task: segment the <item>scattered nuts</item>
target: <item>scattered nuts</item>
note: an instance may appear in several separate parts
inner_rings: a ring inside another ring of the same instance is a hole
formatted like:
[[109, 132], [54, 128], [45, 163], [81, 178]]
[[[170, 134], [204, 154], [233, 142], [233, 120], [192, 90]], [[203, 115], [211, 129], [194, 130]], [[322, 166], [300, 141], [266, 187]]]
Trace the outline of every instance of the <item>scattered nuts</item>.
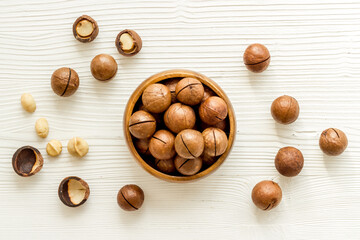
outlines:
[[243, 58], [245, 65], [247, 69], [255, 73], [260, 73], [266, 70], [268, 67], [270, 63], [270, 54], [268, 50], [264, 45], [260, 44], [252, 44], [248, 46], [248, 47], [245, 51]]
[[184, 158], [178, 155], [175, 159], [174, 161], [176, 169], [178, 172], [184, 175], [189, 176], [193, 175], [199, 172], [202, 166], [202, 160], [199, 158], [194, 158], [190, 159]]
[[282, 191], [279, 185], [273, 181], [269, 181], [265, 180], [260, 182], [255, 185], [252, 191], [252, 200], [255, 205], [260, 209], [265, 210], [270, 210], [274, 208], [280, 204], [282, 197]]
[[166, 130], [159, 130], [154, 134], [150, 140], [149, 146], [149, 150], [152, 155], [155, 159], [164, 159], [164, 160], [173, 158], [176, 155], [174, 145], [175, 139], [174, 135], [170, 132]]
[[23, 93], [21, 97], [21, 104], [24, 110], [25, 110], [30, 113], [33, 113], [36, 109], [36, 103], [32, 95], [27, 93]]
[[19, 148], [14, 154], [12, 158], [12, 165], [14, 170], [19, 176], [26, 177], [31, 176], [35, 174], [41, 170], [43, 166], [43, 158], [40, 152], [35, 148], [31, 146], [26, 146]]
[[214, 125], [222, 121], [227, 117], [228, 111], [227, 105], [225, 101], [221, 98], [216, 96], [213, 96], [202, 102], [199, 108], [199, 115], [202, 121], [207, 124], [212, 125]]
[[66, 206], [71, 207], [77, 207], [85, 203], [89, 197], [90, 193], [90, 189], [87, 183], [82, 179], [78, 177], [74, 176], [70, 176], [63, 179], [59, 186], [58, 190], [58, 194], [60, 199]]
[[144, 91], [142, 95], [142, 102], [145, 108], [149, 111], [153, 113], [159, 113], [163, 112], [170, 106], [171, 102], [171, 95], [170, 91], [165, 85], [156, 83], [156, 84], [149, 85]]
[[130, 118], [129, 123], [129, 130], [131, 134], [135, 137], [139, 139], [142, 139], [151, 137], [154, 133], [156, 129], [156, 121], [154, 117], [149, 113], [141, 110], [134, 113], [133, 114]]
[[97, 37], [99, 30], [97, 23], [94, 19], [89, 16], [85, 15], [83, 15], [76, 19], [76, 20], [73, 25], [73, 34], [75, 38], [79, 41], [83, 43], [91, 42], [92, 41]]
[[117, 63], [113, 57], [107, 54], [99, 54], [93, 58], [90, 68], [91, 68], [91, 72], [94, 78], [101, 81], [105, 81], [109, 80], [115, 76], [118, 68]]
[[204, 88], [202, 84], [199, 80], [192, 78], [185, 78], [181, 80], [180, 80], [176, 87], [175, 94], [176, 92], [176, 98], [181, 102], [188, 105], [193, 106], [199, 104], [203, 98], [204, 94]]
[[321, 135], [319, 140], [319, 144], [322, 151], [326, 154], [331, 156], [335, 156], [339, 155], [344, 152], [347, 147], [348, 143], [348, 141], [347, 137], [344, 132], [338, 129], [334, 128], [331, 128], [324, 130]]
[[48, 121], [44, 118], [40, 118], [36, 121], [35, 126], [35, 128], [36, 132], [39, 137], [45, 138], [47, 137], [49, 132], [49, 128]]
[[303, 167], [304, 163], [304, 159], [302, 154], [301, 151], [293, 147], [284, 147], [279, 150], [275, 158], [275, 166], [279, 173], [283, 175], [283, 176], [290, 177], [297, 176], [301, 171]]
[[142, 189], [138, 186], [133, 184], [129, 184], [131, 185], [126, 185], [121, 188], [118, 193], [117, 198], [118, 205], [124, 210], [127, 211], [134, 211], [140, 209], [144, 201], [144, 193]]
[[296, 121], [299, 115], [299, 111], [300, 111], [298, 102], [295, 98], [285, 95], [274, 100], [271, 106], [271, 114], [275, 121], [282, 124], [290, 124]]
[[164, 115], [164, 120], [165, 124], [172, 132], [177, 133], [185, 129], [190, 129], [194, 127], [195, 125], [196, 120], [196, 116], [194, 110], [190, 107], [186, 105], [179, 103], [174, 103], [167, 109]]
[[172, 103], [176, 103], [177, 102], [176, 93], [175, 91], [177, 83], [181, 80], [177, 78], [173, 78], [173, 79], [166, 80], [164, 83], [165, 86], [170, 90], [171, 96], [171, 101]]
[[199, 131], [191, 129], [187, 129], [182, 131], [176, 136], [175, 141], [175, 150], [177, 154], [184, 158], [188, 159], [197, 158], [203, 153], [204, 147], [204, 139], [202, 135]]
[[133, 30], [126, 29], [122, 31], [117, 35], [115, 42], [116, 47], [120, 54], [124, 55], [125, 56], [133, 56], [137, 54], [141, 50], [142, 46], [142, 41], [139, 35]]
[[52, 74], [51, 81], [51, 86], [53, 90], [57, 95], [61, 96], [66, 97], [70, 96], [74, 94], [78, 88], [80, 83], [79, 78], [79, 77], [76, 71], [70, 68], [63, 67], [58, 69]]
[[149, 146], [150, 138], [145, 138], [147, 139], [135, 139], [134, 142], [135, 146], [140, 153], [141, 154], [147, 155], [151, 155], [150, 151], [149, 150]]
[[89, 149], [88, 143], [83, 139], [79, 137], [75, 137], [70, 140], [69, 141], [67, 147], [69, 153], [74, 156], [79, 157], [83, 157], [88, 153]]
[[202, 132], [202, 135], [204, 139], [204, 152], [205, 154], [213, 157], [222, 155], [226, 150], [228, 145], [228, 140], [226, 135], [225, 132], [220, 129], [211, 127], [206, 129]]
[[62, 151], [62, 145], [60, 141], [54, 139], [52, 140], [47, 144], [46, 149], [46, 150], [48, 154], [49, 155], [54, 157], [59, 155]]
[[166, 174], [170, 174], [175, 172], [176, 169], [175, 168], [174, 160], [173, 159], [169, 159], [165, 160], [156, 159], [155, 161], [155, 165], [158, 170]]

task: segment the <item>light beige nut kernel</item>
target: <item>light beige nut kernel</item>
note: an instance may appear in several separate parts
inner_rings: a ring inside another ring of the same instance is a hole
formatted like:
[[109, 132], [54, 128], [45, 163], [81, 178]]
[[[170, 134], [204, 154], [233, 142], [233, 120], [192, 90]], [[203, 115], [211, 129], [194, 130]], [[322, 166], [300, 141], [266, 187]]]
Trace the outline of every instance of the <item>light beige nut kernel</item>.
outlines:
[[37, 133], [37, 135], [43, 138], [46, 138], [48, 136], [49, 130], [49, 126], [48, 121], [44, 118], [40, 118], [36, 121], [35, 125], [35, 129]]
[[91, 35], [93, 33], [94, 29], [94, 24], [89, 21], [85, 19], [79, 22], [76, 27], [76, 32], [82, 37], [87, 37]]
[[79, 137], [75, 137], [70, 140], [69, 141], [67, 147], [68, 151], [71, 155], [79, 157], [83, 157], [88, 153], [89, 149], [88, 143], [83, 139]]
[[54, 157], [59, 155], [62, 151], [62, 145], [60, 141], [54, 139], [52, 140], [47, 144], [46, 149], [46, 150], [48, 154], [49, 155]]
[[121, 46], [123, 51], [127, 52], [131, 52], [135, 46], [134, 40], [130, 34], [126, 33], [125, 33], [120, 36], [120, 40]]
[[28, 93], [23, 93], [21, 97], [21, 104], [24, 109], [25, 110], [30, 113], [33, 113], [36, 109], [36, 103], [32, 95]]

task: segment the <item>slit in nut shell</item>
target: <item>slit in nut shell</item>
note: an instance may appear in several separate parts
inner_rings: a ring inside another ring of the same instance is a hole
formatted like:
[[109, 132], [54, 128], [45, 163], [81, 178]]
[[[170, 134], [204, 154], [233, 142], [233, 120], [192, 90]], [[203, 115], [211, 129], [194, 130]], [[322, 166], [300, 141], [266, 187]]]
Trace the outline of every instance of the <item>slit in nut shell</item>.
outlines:
[[79, 41], [84, 43], [93, 41], [97, 36], [99, 31], [98, 25], [97, 24], [95, 20], [89, 16], [85, 15], [81, 16], [74, 22], [73, 27], [73, 34], [75, 38]]
[[115, 44], [120, 54], [124, 55], [125, 56], [133, 56], [137, 54], [141, 50], [142, 46], [142, 41], [139, 35], [133, 30], [125, 29], [118, 34], [115, 41]]
[[58, 193], [60, 199], [66, 206], [73, 207], [77, 207], [85, 203], [87, 200], [90, 194], [90, 189], [88, 185], [85, 181], [78, 177], [72, 176], [68, 177], [66, 177], [60, 184], [59, 186]]
[[14, 154], [12, 159], [12, 163], [14, 171], [20, 176], [25, 177], [31, 176], [35, 174], [41, 170], [43, 166], [43, 158], [40, 152], [35, 148], [31, 146], [26, 146], [19, 148]]

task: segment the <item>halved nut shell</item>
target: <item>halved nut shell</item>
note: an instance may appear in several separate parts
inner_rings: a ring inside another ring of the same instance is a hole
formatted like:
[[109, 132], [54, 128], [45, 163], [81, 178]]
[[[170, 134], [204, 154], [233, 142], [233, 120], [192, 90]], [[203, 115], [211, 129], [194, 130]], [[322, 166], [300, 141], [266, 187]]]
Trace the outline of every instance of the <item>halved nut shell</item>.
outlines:
[[99, 29], [97, 23], [94, 19], [89, 16], [85, 15], [83, 15], [76, 19], [76, 20], [73, 25], [73, 34], [75, 38], [79, 41], [84, 43], [93, 41], [97, 36], [99, 31]]
[[115, 41], [116, 48], [118, 49], [119, 53], [125, 56], [133, 56], [135, 55], [141, 50], [142, 46], [142, 41], [139, 35], [133, 30], [125, 29], [118, 34]]
[[85, 181], [78, 177], [74, 176], [70, 176], [63, 179], [59, 186], [58, 190], [58, 194], [60, 199], [66, 206], [73, 207], [77, 207], [85, 203], [87, 200], [90, 194], [90, 189], [88, 185]]
[[19, 176], [26, 177], [31, 176], [35, 174], [41, 170], [43, 166], [43, 158], [39, 150], [31, 146], [24, 146], [20, 148], [14, 153], [12, 160], [12, 165], [14, 170]]

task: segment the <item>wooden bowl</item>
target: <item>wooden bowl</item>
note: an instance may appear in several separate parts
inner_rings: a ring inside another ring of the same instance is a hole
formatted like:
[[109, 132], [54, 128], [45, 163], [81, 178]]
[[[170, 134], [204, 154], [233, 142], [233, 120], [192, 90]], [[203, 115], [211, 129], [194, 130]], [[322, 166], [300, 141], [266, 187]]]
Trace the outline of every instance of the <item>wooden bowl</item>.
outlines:
[[[236, 124], [234, 111], [230, 101], [222, 89], [212, 80], [205, 76], [195, 72], [187, 70], [169, 70], [154, 75], [143, 81], [133, 93], [130, 98], [125, 109], [123, 124], [126, 141], [130, 151], [137, 161], [144, 169], [157, 178], [171, 182], [184, 182], [197, 180], [210, 174], [220, 167], [220, 166], [225, 160], [230, 152], [234, 142], [236, 130]], [[224, 154], [220, 156], [215, 163], [206, 169], [192, 176], [176, 176], [165, 174], [154, 168], [143, 159], [136, 149], [133, 143], [133, 138], [129, 130], [129, 120], [139, 100], [141, 101], [141, 96], [143, 92], [149, 85], [169, 79], [176, 78], [184, 78], [187, 77], [191, 77], [197, 79], [212, 90], [228, 104], [228, 133], [227, 131], [228, 138], [228, 146]]]

